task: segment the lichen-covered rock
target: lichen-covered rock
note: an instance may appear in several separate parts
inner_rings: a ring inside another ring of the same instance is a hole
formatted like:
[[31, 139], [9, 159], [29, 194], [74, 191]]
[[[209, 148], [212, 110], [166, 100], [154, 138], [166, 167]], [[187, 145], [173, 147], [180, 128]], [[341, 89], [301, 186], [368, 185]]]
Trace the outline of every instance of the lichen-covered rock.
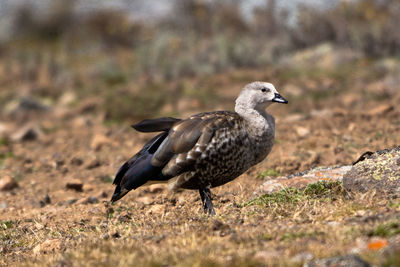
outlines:
[[375, 152], [364, 160], [360, 161], [353, 166], [351, 170], [344, 175], [343, 182], [345, 188], [352, 191], [356, 191], [365, 192], [372, 189], [383, 192], [391, 193], [400, 192], [400, 146], [393, 149], [387, 149]]

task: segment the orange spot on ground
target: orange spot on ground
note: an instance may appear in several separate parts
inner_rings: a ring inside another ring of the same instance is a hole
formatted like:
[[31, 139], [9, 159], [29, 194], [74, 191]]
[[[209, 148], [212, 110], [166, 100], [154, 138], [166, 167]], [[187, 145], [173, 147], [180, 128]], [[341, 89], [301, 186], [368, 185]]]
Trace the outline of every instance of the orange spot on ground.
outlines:
[[387, 240], [378, 240], [376, 241], [375, 241], [368, 243], [367, 248], [371, 250], [379, 250], [387, 246], [388, 244]]

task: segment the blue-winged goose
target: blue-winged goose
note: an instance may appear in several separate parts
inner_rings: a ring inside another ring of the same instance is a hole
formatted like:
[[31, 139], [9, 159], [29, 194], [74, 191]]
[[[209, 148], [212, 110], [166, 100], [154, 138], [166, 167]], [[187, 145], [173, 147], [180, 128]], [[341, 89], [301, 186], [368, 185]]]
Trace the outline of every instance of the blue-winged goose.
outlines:
[[235, 111], [220, 111], [200, 113], [183, 120], [168, 117], [142, 121], [132, 126], [136, 130], [142, 132], [161, 132], [144, 145], [142, 149], [122, 166], [117, 173], [114, 182], [116, 188], [111, 200], [113, 202], [117, 201], [130, 191], [150, 182], [169, 182], [169, 188], [173, 190], [179, 188], [199, 190], [205, 212], [211, 215], [215, 214], [211, 199], [210, 188], [222, 185], [234, 179], [256, 164], [262, 161], [269, 153], [273, 145], [275, 126], [274, 118], [264, 110], [273, 102], [288, 103], [277, 91], [272, 84], [263, 82], [254, 82], [245, 86], [236, 100]]

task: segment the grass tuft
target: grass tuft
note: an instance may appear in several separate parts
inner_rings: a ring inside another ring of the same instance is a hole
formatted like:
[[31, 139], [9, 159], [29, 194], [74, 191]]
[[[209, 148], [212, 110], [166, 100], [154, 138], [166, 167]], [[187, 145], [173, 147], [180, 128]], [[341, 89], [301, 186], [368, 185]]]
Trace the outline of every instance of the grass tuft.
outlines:
[[379, 225], [374, 229], [369, 232], [368, 235], [371, 236], [389, 237], [400, 234], [400, 223], [398, 222], [390, 222], [388, 223], [387, 223]]
[[276, 177], [281, 175], [281, 173], [273, 169], [270, 169], [263, 171], [258, 174], [257, 177], [258, 178], [264, 178], [269, 176], [272, 177]]
[[343, 186], [341, 182], [334, 182], [320, 181], [322, 182], [313, 183], [309, 185], [305, 189], [290, 188], [286, 188], [278, 192], [270, 194], [266, 194], [257, 198], [246, 203], [245, 206], [254, 205], [266, 205], [284, 203], [297, 203], [297, 202], [315, 198], [329, 198], [335, 195], [341, 195], [345, 192]]

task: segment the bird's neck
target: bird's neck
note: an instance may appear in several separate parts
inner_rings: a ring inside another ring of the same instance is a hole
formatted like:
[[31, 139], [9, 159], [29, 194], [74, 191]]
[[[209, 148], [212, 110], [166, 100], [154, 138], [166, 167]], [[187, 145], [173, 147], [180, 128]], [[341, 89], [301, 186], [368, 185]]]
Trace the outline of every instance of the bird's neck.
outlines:
[[265, 107], [249, 107], [248, 105], [237, 102], [235, 108], [235, 112], [239, 114], [246, 122], [249, 126], [248, 129], [250, 133], [256, 136], [274, 135], [275, 127], [274, 120], [272, 116], [265, 111]]

